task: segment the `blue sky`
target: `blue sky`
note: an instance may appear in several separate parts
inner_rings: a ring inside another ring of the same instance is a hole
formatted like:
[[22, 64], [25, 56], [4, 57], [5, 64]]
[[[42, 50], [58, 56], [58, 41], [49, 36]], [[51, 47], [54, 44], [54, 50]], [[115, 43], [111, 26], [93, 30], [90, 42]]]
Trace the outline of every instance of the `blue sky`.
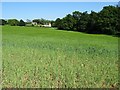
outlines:
[[92, 10], [97, 12], [101, 10], [105, 6], [111, 5], [115, 5], [119, 2], [2, 2], [2, 18], [7, 19], [15, 18], [19, 20], [20, 19], [26, 20], [27, 19], [31, 19], [31, 20], [33, 19], [42, 18], [50, 20], [55, 20], [57, 18], [61, 18], [65, 16], [66, 14], [70, 14], [74, 11], [79, 11], [83, 12], [86, 11], [90, 12]]

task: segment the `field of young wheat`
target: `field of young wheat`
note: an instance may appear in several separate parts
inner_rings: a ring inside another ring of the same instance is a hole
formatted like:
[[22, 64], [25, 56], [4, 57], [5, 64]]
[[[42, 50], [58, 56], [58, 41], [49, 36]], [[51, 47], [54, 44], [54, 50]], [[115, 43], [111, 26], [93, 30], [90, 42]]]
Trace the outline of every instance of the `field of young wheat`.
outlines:
[[105, 88], [113, 87], [117, 87], [118, 83], [118, 38], [116, 37], [108, 36], [106, 35], [86, 34], [78, 32], [67, 31], [57, 30], [52, 28], [32, 27], [28, 27], [8, 26], [2, 26], [2, 86], [5, 87], [12, 87], [31, 88], [35, 87], [42, 88], [82, 88], [88, 88], [86, 87], [93, 88], [100, 88], [107, 87]]

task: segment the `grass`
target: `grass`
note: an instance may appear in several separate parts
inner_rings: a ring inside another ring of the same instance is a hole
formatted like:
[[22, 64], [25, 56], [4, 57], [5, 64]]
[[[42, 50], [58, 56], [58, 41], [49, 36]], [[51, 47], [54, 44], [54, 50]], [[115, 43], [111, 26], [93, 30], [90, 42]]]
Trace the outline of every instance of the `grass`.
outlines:
[[88, 88], [108, 88], [113, 87], [113, 88], [118, 86], [118, 39], [119, 38], [105, 35], [97, 35], [87, 34], [76, 32], [74, 32], [70, 31], [70, 32], [52, 29], [53, 28], [28, 27], [8, 26], [7, 26], [3, 26], [2, 29], [2, 35], [3, 43], [2, 47], [3, 51], [2, 58], [3, 62], [2, 79], [3, 83], [2, 86], [5, 87], [12, 87], [31, 88], [35, 87], [48, 88]]

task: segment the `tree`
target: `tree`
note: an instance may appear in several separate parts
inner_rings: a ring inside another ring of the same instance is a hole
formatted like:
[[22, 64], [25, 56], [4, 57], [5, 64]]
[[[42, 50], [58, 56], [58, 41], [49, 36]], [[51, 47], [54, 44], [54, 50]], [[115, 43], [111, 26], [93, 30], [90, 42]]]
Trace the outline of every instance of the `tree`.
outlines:
[[25, 22], [21, 19], [19, 23], [19, 26], [25, 26]]
[[52, 27], [58, 27], [55, 25], [55, 21], [52, 21], [50, 22]]
[[18, 26], [19, 25], [19, 21], [16, 19], [9, 19], [8, 22], [9, 25], [14, 26]]
[[7, 21], [3, 19], [0, 19], [0, 25], [3, 25], [7, 24]]
[[62, 24], [63, 26], [62, 21], [60, 18], [57, 18], [55, 22], [55, 27], [56, 25], [58, 29], [63, 29], [63, 28]]
[[117, 33], [118, 29], [117, 31], [118, 23], [118, 19], [119, 21], [118, 16], [118, 11], [117, 7], [113, 6], [108, 6], [104, 7], [98, 14], [99, 14], [99, 17], [96, 23], [97, 23], [97, 27], [96, 25], [98, 31], [99, 28], [100, 32], [100, 33], [107, 34], [113, 34], [113, 35]]
[[38, 24], [43, 24], [41, 25], [49, 23], [52, 21], [48, 20], [42, 18], [40, 19], [34, 19], [33, 22], [36, 22]]
[[69, 15], [65, 15], [67, 16], [63, 18], [61, 24], [64, 30], [73, 30], [74, 20], [73, 16], [71, 14], [67, 14]]
[[75, 11], [71, 14], [73, 14], [74, 21], [73, 28], [74, 31], [79, 31], [80, 30], [80, 26], [79, 25], [81, 24], [79, 24], [82, 13], [78, 11]]
[[93, 11], [91, 11], [91, 13], [89, 15], [89, 20], [88, 20], [86, 32], [89, 33], [99, 33], [96, 26], [97, 19], [99, 18], [98, 15], [99, 14]]
[[86, 32], [87, 31], [87, 27], [89, 19], [89, 14], [86, 12], [88, 11], [84, 12], [83, 12], [80, 17], [80, 19], [78, 23], [79, 27], [78, 31], [82, 32]]
[[120, 7], [118, 7], [118, 5], [116, 6], [107, 6], [103, 7], [103, 9], [99, 12], [97, 13], [93, 11], [92, 10], [90, 14], [86, 13], [88, 12], [83, 12], [83, 13], [78, 11], [74, 11], [71, 16], [71, 14], [69, 14], [63, 18], [62, 19], [58, 18], [57, 18], [55, 22], [55, 27], [56, 25], [58, 29], [69, 30], [82, 32], [93, 33], [102, 34], [117, 35], [115, 34], [120, 33], [120, 23], [119, 25], [120, 19], [119, 20], [120, 16]]
[[74, 28], [75, 20], [71, 14], [69, 14], [66, 16], [66, 20], [68, 23], [67, 24], [68, 30], [73, 30]]

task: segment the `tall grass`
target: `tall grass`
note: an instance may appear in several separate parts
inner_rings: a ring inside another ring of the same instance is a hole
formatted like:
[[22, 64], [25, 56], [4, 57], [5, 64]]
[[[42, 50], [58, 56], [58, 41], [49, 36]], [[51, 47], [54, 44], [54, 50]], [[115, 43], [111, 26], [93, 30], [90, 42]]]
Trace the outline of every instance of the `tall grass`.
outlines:
[[31, 27], [25, 27], [3, 26], [3, 32], [2, 30], [3, 38], [3, 55], [2, 53], [3, 61], [3, 71], [2, 75], [3, 81], [3, 87], [20, 87], [31, 88], [35, 87], [48, 88], [79, 88], [85, 87], [94, 88], [100, 88], [107, 87], [105, 88], [113, 87], [117, 87], [118, 81], [118, 38], [105, 35], [93, 35], [75, 32], [60, 31], [49, 28]]

